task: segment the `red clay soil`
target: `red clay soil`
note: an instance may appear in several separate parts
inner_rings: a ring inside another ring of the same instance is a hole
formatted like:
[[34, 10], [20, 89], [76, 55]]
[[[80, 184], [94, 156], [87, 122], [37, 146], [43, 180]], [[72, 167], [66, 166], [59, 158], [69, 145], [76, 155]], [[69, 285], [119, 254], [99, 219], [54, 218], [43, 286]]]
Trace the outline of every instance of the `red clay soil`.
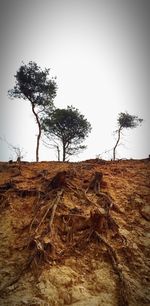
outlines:
[[150, 160], [105, 161], [96, 159], [78, 163], [47, 162], [33, 163], [24, 162], [18, 163], [0, 163], [0, 276], [0, 305], [18, 306], [23, 305], [43, 305], [109, 306], [139, 306], [150, 305], [149, 276], [149, 264], [150, 234], [149, 230], [150, 212]]

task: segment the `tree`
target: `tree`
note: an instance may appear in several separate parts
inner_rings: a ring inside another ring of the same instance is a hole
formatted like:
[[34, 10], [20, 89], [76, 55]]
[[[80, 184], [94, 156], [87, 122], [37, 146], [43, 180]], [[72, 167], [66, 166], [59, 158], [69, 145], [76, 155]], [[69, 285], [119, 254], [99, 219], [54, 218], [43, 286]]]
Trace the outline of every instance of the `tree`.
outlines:
[[18, 146], [15, 146], [8, 142], [5, 138], [6, 137], [0, 137], [0, 140], [4, 142], [8, 145], [8, 147], [13, 153], [14, 155], [15, 153], [15, 160], [17, 161], [21, 161], [24, 157], [26, 153], [25, 154], [24, 149]]
[[43, 144], [46, 148], [51, 149], [55, 149], [55, 150], [57, 154], [57, 160], [60, 161], [60, 152], [59, 143], [53, 138], [51, 138], [51, 140], [49, 136], [49, 141], [47, 144], [47, 142], [44, 138], [43, 140]]
[[11, 98], [21, 98], [25, 100], [29, 100], [31, 104], [33, 114], [34, 114], [36, 122], [38, 126], [38, 130], [36, 150], [36, 161], [39, 162], [39, 147], [42, 129], [41, 128], [41, 117], [46, 108], [48, 108], [52, 110], [54, 106], [53, 101], [54, 97], [55, 99], [57, 87], [56, 83], [55, 78], [50, 79], [48, 78], [50, 69], [46, 69], [42, 70], [35, 62], [30, 61], [27, 65], [24, 64], [20, 67], [15, 76], [16, 80], [16, 84], [13, 89], [9, 90], [8, 93]]
[[138, 116], [134, 116], [127, 113], [127, 112], [125, 113], [121, 112], [121, 114], [120, 112], [117, 120], [118, 126], [117, 132], [116, 130], [118, 136], [117, 139], [116, 143], [113, 149], [113, 158], [115, 161], [116, 155], [116, 149], [119, 143], [121, 137], [121, 133], [123, 129], [128, 128], [135, 128], [141, 124], [143, 120], [143, 119], [138, 118]]
[[49, 116], [47, 114], [47, 116], [43, 121], [43, 129], [46, 135], [51, 141], [51, 137], [55, 138], [55, 139], [61, 143], [62, 149], [62, 156], [63, 154], [62, 160], [65, 161], [67, 157], [81, 152], [82, 150], [86, 148], [86, 146], [80, 144], [85, 140], [91, 130], [91, 126], [89, 122], [84, 118], [84, 116], [79, 113], [78, 109], [75, 109], [73, 106], [69, 107], [68, 105], [67, 109], [55, 109], [53, 113]]

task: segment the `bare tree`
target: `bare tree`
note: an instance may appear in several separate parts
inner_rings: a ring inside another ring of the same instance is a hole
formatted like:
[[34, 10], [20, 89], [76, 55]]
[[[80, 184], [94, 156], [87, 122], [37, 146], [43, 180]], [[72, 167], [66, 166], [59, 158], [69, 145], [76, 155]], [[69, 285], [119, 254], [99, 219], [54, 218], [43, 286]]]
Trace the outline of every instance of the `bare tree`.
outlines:
[[18, 146], [15, 146], [10, 143], [3, 137], [4, 138], [0, 137], [1, 140], [5, 142], [8, 146], [8, 147], [13, 153], [14, 155], [15, 153], [15, 159], [16, 161], [20, 161], [24, 158], [25, 154], [24, 149]]
[[47, 136], [47, 138], [49, 142], [48, 144], [47, 142], [44, 138], [42, 141], [45, 147], [49, 149], [55, 149], [57, 153], [57, 160], [60, 161], [60, 146], [59, 144], [54, 138], [50, 137]]

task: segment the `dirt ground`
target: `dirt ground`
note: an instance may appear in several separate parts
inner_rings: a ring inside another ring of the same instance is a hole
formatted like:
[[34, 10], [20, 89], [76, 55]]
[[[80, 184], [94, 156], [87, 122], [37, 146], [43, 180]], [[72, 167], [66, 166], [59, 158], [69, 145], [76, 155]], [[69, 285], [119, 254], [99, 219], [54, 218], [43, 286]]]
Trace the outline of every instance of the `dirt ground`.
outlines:
[[[25, 305], [56, 306], [63, 305], [86, 306], [139, 306], [150, 305], [149, 270], [150, 230], [149, 232], [150, 210], [150, 160], [133, 160], [105, 161], [97, 159], [76, 163], [48, 162], [30, 163], [26, 162], [16, 163], [0, 163], [0, 294], [0, 305], [20, 306]], [[96, 180], [96, 173], [100, 174]]]

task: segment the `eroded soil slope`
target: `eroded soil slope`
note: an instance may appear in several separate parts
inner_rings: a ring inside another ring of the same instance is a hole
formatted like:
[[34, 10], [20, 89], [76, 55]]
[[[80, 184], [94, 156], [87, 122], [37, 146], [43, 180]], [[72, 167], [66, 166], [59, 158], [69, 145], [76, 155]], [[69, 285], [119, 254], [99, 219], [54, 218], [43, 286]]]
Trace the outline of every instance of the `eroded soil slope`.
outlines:
[[[113, 162], [98, 160], [90, 160], [79, 163], [43, 162], [39, 163], [0, 163], [0, 294], [0, 305], [45, 305], [109, 306], [124, 305], [139, 306], [150, 305], [149, 278], [149, 248], [150, 244], [149, 235], [150, 212], [149, 208], [150, 192], [150, 160], [137, 161], [133, 160]], [[103, 174], [102, 181], [91, 185], [92, 179], [96, 177], [96, 173]]]

